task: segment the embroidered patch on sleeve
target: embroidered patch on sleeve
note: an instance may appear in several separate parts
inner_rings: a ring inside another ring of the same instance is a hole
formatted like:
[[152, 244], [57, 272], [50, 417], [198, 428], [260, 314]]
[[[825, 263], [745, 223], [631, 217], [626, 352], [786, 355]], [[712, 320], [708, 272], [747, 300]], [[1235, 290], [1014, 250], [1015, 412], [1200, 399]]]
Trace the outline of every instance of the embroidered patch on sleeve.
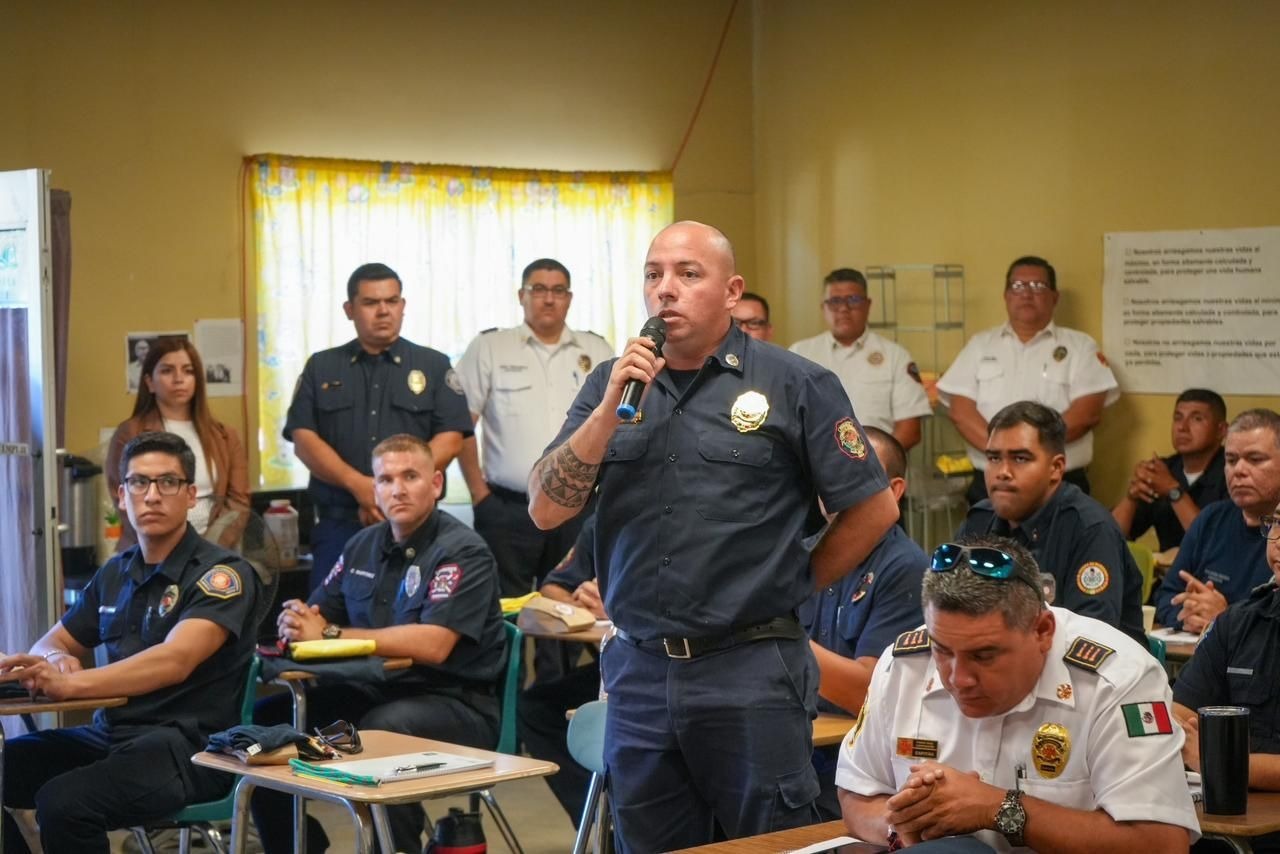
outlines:
[[865, 460], [867, 455], [866, 445], [862, 438], [861, 433], [852, 418], [845, 417], [835, 424], [835, 438], [840, 451], [851, 459], [859, 461]]
[[1087, 670], [1096, 671], [1100, 668], [1107, 658], [1114, 654], [1116, 650], [1084, 637], [1077, 637], [1063, 656], [1065, 662]]
[[341, 554], [333, 566], [321, 585], [326, 587], [332, 582], [340, 577], [343, 572], [344, 564]]
[[462, 569], [456, 564], [444, 564], [437, 567], [429, 585], [427, 594], [430, 601], [441, 601], [446, 600], [456, 591], [462, 576]]
[[917, 653], [929, 650], [931, 646], [931, 639], [926, 629], [922, 628], [900, 634], [894, 642], [892, 655], [896, 656]]
[[1091, 596], [1101, 594], [1109, 587], [1109, 572], [1103, 564], [1095, 561], [1090, 561], [1081, 566], [1077, 573], [1077, 586], [1082, 593]]
[[1121, 706], [1128, 736], [1132, 738], [1163, 734], [1173, 734], [1174, 726], [1165, 701], [1148, 702], [1125, 704]]
[[227, 600], [240, 595], [242, 591], [242, 584], [239, 574], [231, 567], [224, 565], [216, 565], [207, 571], [197, 582], [198, 588], [211, 597]]

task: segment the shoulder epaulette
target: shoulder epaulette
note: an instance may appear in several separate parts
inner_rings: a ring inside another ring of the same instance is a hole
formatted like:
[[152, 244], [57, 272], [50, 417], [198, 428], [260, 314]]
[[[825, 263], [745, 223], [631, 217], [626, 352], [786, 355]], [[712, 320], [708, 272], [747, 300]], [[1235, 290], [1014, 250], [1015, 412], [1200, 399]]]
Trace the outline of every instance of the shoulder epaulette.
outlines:
[[1063, 656], [1064, 661], [1068, 663], [1089, 671], [1097, 672], [1104, 662], [1115, 653], [1115, 649], [1081, 636], [1076, 638]]
[[482, 330], [479, 334], [483, 335], [498, 331], [499, 327], [495, 327], [497, 326]]
[[580, 330], [586, 333], [598, 338], [606, 343], [608, 343], [606, 338], [600, 334], [594, 331], [590, 330]]
[[901, 633], [896, 639], [893, 645], [892, 652], [893, 656], [914, 654], [926, 651], [931, 648], [931, 639], [926, 629], [922, 628]]

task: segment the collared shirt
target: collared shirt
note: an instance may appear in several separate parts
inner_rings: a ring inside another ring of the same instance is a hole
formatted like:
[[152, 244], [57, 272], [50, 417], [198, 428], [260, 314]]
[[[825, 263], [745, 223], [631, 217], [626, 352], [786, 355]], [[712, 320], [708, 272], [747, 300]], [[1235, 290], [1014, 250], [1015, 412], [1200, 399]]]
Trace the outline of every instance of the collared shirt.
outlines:
[[1156, 619], [1162, 626], [1181, 627], [1177, 617], [1181, 607], [1172, 605], [1172, 598], [1185, 590], [1186, 585], [1179, 575], [1184, 569], [1202, 582], [1211, 581], [1230, 604], [1244, 599], [1252, 589], [1270, 579], [1271, 573], [1266, 558], [1266, 540], [1261, 536], [1259, 526], [1248, 526], [1241, 510], [1229, 499], [1203, 507], [1185, 536], [1173, 565], [1166, 574], [1156, 593]]
[[789, 350], [813, 361], [834, 372], [851, 400], [857, 419], [865, 426], [872, 426], [892, 434], [895, 421], [931, 415], [932, 410], [914, 362], [906, 348], [868, 329], [849, 346], [839, 344], [830, 331], [794, 343]]
[[[948, 407], [956, 394], [974, 400], [980, 414], [988, 421], [1005, 406], [1023, 400], [1036, 401], [1063, 414], [1076, 399], [1097, 393], [1106, 392], [1105, 405], [1112, 405], [1119, 397], [1119, 387], [1115, 377], [1093, 339], [1085, 333], [1051, 324], [1023, 344], [1008, 323], [979, 333], [972, 337], [938, 383], [939, 397]], [[1091, 462], [1093, 453], [1092, 430], [1066, 446], [1067, 470], [1081, 469]], [[986, 461], [984, 450], [969, 446], [968, 456], [977, 469], [985, 471]]]
[[1042, 571], [1054, 577], [1056, 589], [1054, 603], [1121, 629], [1137, 642], [1146, 643], [1141, 611], [1143, 578], [1122, 535], [1107, 509], [1072, 484], [1063, 481], [1045, 505], [1016, 527], [996, 515], [990, 498], [972, 506], [956, 537], [989, 533], [1012, 538], [1030, 550]]
[[[835, 784], [863, 796], [894, 794], [910, 776], [910, 766], [929, 758], [962, 771], [976, 771], [984, 782], [1003, 789], [1021, 788], [1024, 794], [1080, 811], [1104, 810], [1114, 821], [1153, 821], [1187, 828], [1196, 839], [1200, 829], [1184, 775], [1181, 755], [1184, 733], [1171, 718], [1170, 691], [1164, 670], [1146, 650], [1108, 625], [1055, 607], [1056, 626], [1052, 644], [1035, 687], [1009, 711], [992, 717], [966, 718], [944, 687], [929, 649], [897, 655], [886, 649], [876, 666], [860, 722], [842, 744]], [[1079, 639], [1111, 651], [1092, 669], [1068, 663], [1068, 654]], [[972, 834], [1000, 851], [1011, 851], [1008, 841], [994, 830]], [[1064, 730], [1069, 743], [1054, 745], [1055, 726]], [[1144, 714], [1151, 714], [1153, 727], [1139, 725]]]
[[[813, 594], [799, 609], [800, 620], [810, 638], [820, 646], [846, 658], [878, 657], [900, 634], [921, 624], [922, 618], [920, 598], [922, 578], [930, 559], [907, 535], [900, 526], [893, 525], [862, 564], [833, 585]], [[825, 699], [819, 697], [820, 712], [850, 713]]]
[[615, 356], [609, 343], [594, 333], [564, 329], [556, 345], [544, 345], [526, 323], [515, 327], [484, 332], [471, 341], [457, 367], [472, 415], [479, 416], [482, 460], [486, 481], [519, 493], [526, 493], [529, 474], [551, 437], [555, 435], [581, 386], [595, 366]]
[[[1205, 469], [1193, 484], [1188, 484], [1181, 456], [1176, 454], [1163, 458], [1164, 463], [1183, 491], [1188, 494], [1198, 507], [1202, 509], [1211, 503], [1229, 498], [1225, 475], [1225, 451], [1220, 446]], [[1160, 551], [1180, 546], [1185, 532], [1175, 510], [1165, 495], [1150, 503], [1135, 501], [1136, 506], [1128, 537], [1135, 540], [1154, 526], [1157, 532]]]
[[[294, 429], [314, 430], [349, 466], [366, 475], [372, 475], [371, 452], [376, 444], [394, 434], [407, 433], [428, 440], [439, 433], [457, 430], [465, 437], [472, 434], [472, 424], [461, 385], [446, 355], [399, 337], [383, 354], [368, 354], [356, 340], [312, 355], [306, 363], [288, 413], [282, 436], [291, 442]], [[359, 504], [348, 491], [311, 476], [308, 490], [317, 505], [356, 508]]]
[[414, 665], [411, 677], [430, 682], [493, 683], [504, 664], [505, 641], [494, 558], [483, 540], [468, 527], [444, 511], [436, 510], [401, 544], [396, 544], [388, 521], [363, 529], [348, 542], [338, 563], [310, 597], [327, 621], [343, 626], [374, 629], [400, 625], [439, 625], [462, 635], [448, 657], [437, 666]]
[[[812, 572], [804, 539], [821, 528], [814, 500], [820, 496], [829, 512], [838, 513], [887, 488], [886, 478], [834, 374], [776, 346], [750, 338], [730, 323], [727, 336], [682, 393], [665, 368], [648, 387], [637, 422], [620, 424], [608, 445], [600, 471], [594, 557], [608, 613], [618, 626], [641, 641], [664, 636], [706, 637], [790, 613], [813, 592]], [[568, 439], [602, 400], [612, 363], [599, 366], [589, 378], [549, 451]]]
[[163, 562], [148, 568], [137, 545], [112, 557], [91, 579], [78, 602], [62, 618], [61, 624], [77, 642], [88, 649], [104, 645], [109, 663], [123, 660], [161, 643], [183, 619], [207, 619], [230, 633], [221, 647], [199, 664], [183, 682], [130, 698], [126, 706], [96, 711], [94, 723], [107, 730], [113, 726], [177, 724], [189, 738], [200, 742], [210, 734], [238, 724], [248, 668], [256, 642], [256, 627], [252, 621], [262, 591], [255, 570], [238, 555], [202, 539], [189, 524], [185, 535]]

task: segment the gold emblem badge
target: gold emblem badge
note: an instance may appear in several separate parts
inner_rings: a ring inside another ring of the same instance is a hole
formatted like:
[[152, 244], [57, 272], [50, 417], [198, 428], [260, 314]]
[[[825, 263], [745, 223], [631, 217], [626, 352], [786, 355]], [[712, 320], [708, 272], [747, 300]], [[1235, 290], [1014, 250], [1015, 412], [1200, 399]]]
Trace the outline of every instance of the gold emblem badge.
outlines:
[[1080, 591], [1088, 595], [1097, 595], [1105, 591], [1109, 585], [1109, 574], [1105, 566], [1100, 563], [1091, 561], [1086, 563], [1077, 572], [1077, 585]]
[[884, 361], [884, 354], [879, 351], [874, 351], [868, 355], [867, 360], [870, 365], [875, 366], [881, 365]]
[[1073, 693], [1072, 686], [1068, 683], [1062, 683], [1057, 686], [1056, 693], [1059, 700], [1067, 700], [1071, 698]]
[[1032, 746], [1033, 763], [1040, 776], [1047, 779], [1055, 779], [1062, 773], [1069, 759], [1071, 744], [1070, 734], [1063, 725], [1055, 723], [1046, 723], [1041, 725], [1033, 737]]
[[592, 365], [590, 356], [584, 353], [578, 357], [578, 366], [581, 371], [585, 373], [590, 371]]
[[[748, 391], [739, 396], [732, 406], [730, 417], [731, 422], [739, 432], [744, 433], [756, 430], [764, 423], [769, 411], [769, 403], [763, 395], [755, 391]], [[736, 358], [731, 355], [725, 359], [733, 358], [736, 363]]]
[[725, 362], [731, 367], [739, 367], [740, 363], [740, 358], [735, 354], [731, 353], [726, 355]]
[[421, 370], [415, 369], [409, 372], [407, 379], [408, 386], [412, 393], [419, 395], [425, 391], [427, 383], [425, 374]]
[[857, 427], [851, 418], [844, 418], [835, 425], [835, 434], [838, 446], [845, 455], [853, 459], [861, 461], [865, 459], [867, 454], [866, 446]]
[[1064, 346], [1058, 346], [1053, 352], [1052, 356], [1055, 362], [1061, 362], [1068, 356], [1068, 349]]

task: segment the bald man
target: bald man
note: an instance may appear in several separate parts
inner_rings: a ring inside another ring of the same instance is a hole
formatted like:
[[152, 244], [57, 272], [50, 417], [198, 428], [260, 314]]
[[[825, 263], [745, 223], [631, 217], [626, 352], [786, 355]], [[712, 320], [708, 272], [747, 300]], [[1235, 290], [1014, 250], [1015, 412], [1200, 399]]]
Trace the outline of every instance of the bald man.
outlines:
[[[607, 610], [619, 631], [601, 661], [610, 707], [605, 741], [619, 846], [624, 853], [669, 850], [711, 842], [717, 825], [732, 838], [812, 823], [819, 785], [811, 762], [811, 718], [816, 714], [817, 666], [795, 611], [818, 588], [824, 588], [862, 563], [898, 516], [896, 502], [836, 375], [814, 363], [749, 337], [731, 320], [744, 288], [729, 241], [715, 227], [684, 221], [660, 231], [646, 254], [643, 290], [647, 311], [664, 319], [668, 332], [660, 355], [647, 338], [631, 338], [621, 357], [598, 366], [579, 393], [564, 425], [530, 478], [530, 513], [537, 525], [548, 529], [580, 513], [597, 484], [599, 491], [594, 557]], [[625, 423], [616, 414], [624, 386], [631, 379], [648, 385], [638, 415]], [[813, 512], [819, 497], [835, 520], [811, 552], [804, 541], [819, 531], [822, 519]]]

